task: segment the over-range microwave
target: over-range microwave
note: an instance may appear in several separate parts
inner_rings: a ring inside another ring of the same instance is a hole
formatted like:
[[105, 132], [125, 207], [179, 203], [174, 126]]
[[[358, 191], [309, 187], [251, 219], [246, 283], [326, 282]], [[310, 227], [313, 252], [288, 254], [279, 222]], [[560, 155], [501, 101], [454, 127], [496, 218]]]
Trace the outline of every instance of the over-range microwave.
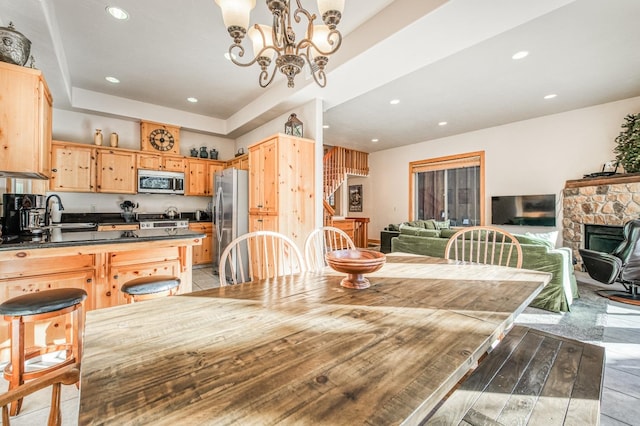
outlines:
[[149, 170], [138, 169], [138, 193], [178, 194], [184, 194], [184, 190], [185, 174], [181, 172], [176, 172]]

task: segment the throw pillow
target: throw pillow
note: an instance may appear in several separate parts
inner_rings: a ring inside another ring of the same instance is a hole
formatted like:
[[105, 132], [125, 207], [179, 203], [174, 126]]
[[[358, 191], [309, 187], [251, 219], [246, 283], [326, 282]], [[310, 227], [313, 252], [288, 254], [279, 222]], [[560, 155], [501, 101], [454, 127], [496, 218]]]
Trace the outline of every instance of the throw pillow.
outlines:
[[558, 235], [558, 231], [556, 230], [557, 231], [553, 231], [542, 233], [536, 233], [526, 232], [525, 234], [526, 236], [530, 236], [544, 240], [550, 242], [553, 248], [555, 248], [557, 241]]
[[435, 220], [431, 219], [427, 220], [424, 220], [423, 222], [426, 229], [434, 230], [437, 229], [435, 223], [436, 223]]
[[448, 220], [442, 221], [433, 221], [436, 229], [442, 230], [443, 229], [449, 229], [450, 227], [450, 220], [446, 219]]

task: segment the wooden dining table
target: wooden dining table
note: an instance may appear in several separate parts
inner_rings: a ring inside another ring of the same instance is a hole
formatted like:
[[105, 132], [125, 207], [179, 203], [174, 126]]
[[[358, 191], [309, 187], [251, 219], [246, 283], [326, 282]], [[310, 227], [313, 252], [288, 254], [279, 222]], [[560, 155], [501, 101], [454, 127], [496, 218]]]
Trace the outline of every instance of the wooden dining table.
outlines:
[[458, 263], [436, 258], [391, 253], [380, 270], [367, 276], [372, 286], [359, 290], [340, 287], [344, 275], [328, 269], [320, 273], [304, 273], [88, 312], [80, 384], [79, 421], [81, 425], [112, 425], [289, 424], [370, 425], [419, 424], [514, 322], [516, 317], [549, 281], [551, 274], [496, 266]]

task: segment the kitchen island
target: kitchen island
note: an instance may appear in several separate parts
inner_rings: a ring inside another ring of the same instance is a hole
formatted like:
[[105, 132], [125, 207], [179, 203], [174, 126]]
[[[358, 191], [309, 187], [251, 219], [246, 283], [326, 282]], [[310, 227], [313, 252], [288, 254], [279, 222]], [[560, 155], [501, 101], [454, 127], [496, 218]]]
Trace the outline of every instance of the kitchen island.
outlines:
[[[56, 288], [81, 288], [89, 293], [85, 305], [87, 311], [119, 305], [127, 303], [120, 289], [122, 284], [134, 278], [153, 275], [171, 275], [179, 277], [181, 281], [179, 293], [192, 292], [192, 247], [202, 244], [204, 233], [172, 228], [129, 231], [85, 232], [53, 232], [40, 237], [23, 238], [0, 245], [0, 303], [13, 297], [27, 293]], [[64, 336], [64, 319], [59, 319], [27, 331], [27, 344], [49, 342]], [[9, 348], [9, 324], [0, 320], [0, 361], [8, 360]]]

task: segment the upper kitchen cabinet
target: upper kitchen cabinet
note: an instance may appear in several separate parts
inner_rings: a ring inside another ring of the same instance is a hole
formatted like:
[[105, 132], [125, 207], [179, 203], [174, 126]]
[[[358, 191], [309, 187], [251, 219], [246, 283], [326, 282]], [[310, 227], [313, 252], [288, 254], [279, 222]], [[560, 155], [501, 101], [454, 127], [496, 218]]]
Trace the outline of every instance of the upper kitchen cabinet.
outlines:
[[315, 228], [315, 169], [314, 164], [315, 144], [313, 140], [279, 134], [249, 147], [249, 195], [250, 231], [267, 230], [279, 232], [289, 237], [300, 247], [304, 247], [304, 239]]
[[136, 156], [135, 152], [130, 152], [115, 150], [102, 149], [97, 151], [97, 192], [110, 193], [137, 194], [136, 175]]
[[38, 70], [0, 62], [0, 176], [12, 176], [45, 179], [50, 178], [50, 152], [52, 125], [52, 98], [42, 73]]
[[96, 164], [96, 149], [89, 145], [70, 144], [58, 141], [53, 141], [52, 146], [51, 169], [51, 178], [49, 182], [51, 191], [84, 192], [95, 192], [96, 174], [95, 168]]
[[139, 153], [137, 157], [137, 169], [172, 171], [179, 172], [185, 172], [186, 168], [186, 159], [182, 157], [172, 156], [166, 156], [154, 154]]
[[187, 171], [186, 176], [187, 180], [186, 195], [201, 196], [209, 196], [213, 194], [214, 186], [213, 182], [215, 173], [223, 169], [225, 164], [223, 161], [197, 159], [187, 159]]
[[226, 167], [224, 168], [235, 168], [241, 170], [249, 170], [249, 161], [248, 154], [244, 154], [239, 156], [238, 156], [231, 160], [227, 161]]

